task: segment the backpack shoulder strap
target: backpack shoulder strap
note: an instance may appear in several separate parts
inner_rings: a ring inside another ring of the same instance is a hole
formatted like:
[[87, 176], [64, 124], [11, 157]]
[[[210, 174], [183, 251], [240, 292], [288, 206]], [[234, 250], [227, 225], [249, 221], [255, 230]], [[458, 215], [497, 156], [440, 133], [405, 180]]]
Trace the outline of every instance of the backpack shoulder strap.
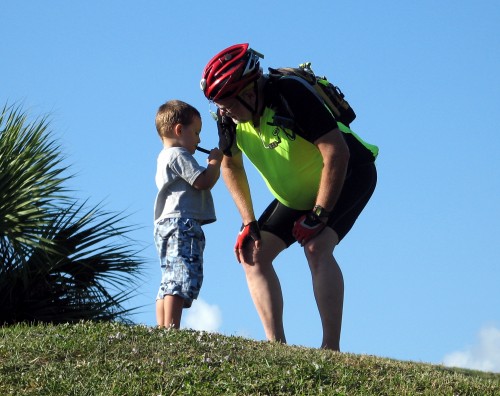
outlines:
[[301, 68], [284, 67], [275, 69], [273, 68], [269, 68], [269, 75], [274, 77], [293, 76], [299, 77], [305, 80], [311, 85], [316, 85], [316, 77], [313, 72], [308, 71], [311, 69]]
[[269, 105], [274, 111], [273, 121], [269, 125], [288, 129], [296, 131], [302, 130], [294, 120], [294, 115], [285, 97], [280, 93], [277, 81], [283, 77], [284, 75], [279, 72], [280, 69], [275, 69], [269, 68], [268, 83], [266, 86], [266, 99]]
[[330, 110], [335, 118], [339, 121], [348, 126], [357, 117], [353, 109], [345, 99], [344, 95], [339, 88], [328, 81], [326, 77], [318, 77], [313, 71], [311, 67], [311, 62], [303, 63], [297, 68], [286, 67], [277, 69], [269, 68], [270, 76], [275, 79], [290, 76], [298, 77], [305, 81], [309, 84]]

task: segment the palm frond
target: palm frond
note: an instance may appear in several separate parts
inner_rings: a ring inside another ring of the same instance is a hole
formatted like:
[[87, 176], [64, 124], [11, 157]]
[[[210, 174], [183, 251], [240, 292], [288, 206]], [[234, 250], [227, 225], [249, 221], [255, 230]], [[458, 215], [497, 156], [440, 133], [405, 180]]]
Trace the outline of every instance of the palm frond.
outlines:
[[56, 208], [59, 201], [67, 199], [63, 183], [71, 177], [62, 175], [68, 168], [61, 165], [63, 158], [60, 152], [60, 148], [52, 139], [51, 133], [47, 131], [48, 125], [46, 118], [29, 122], [26, 115], [18, 108], [4, 106], [0, 115], [0, 232], [1, 238], [0, 244], [7, 243], [18, 246], [31, 245], [36, 246], [39, 236], [37, 231], [46, 221], [50, 214], [46, 209]]
[[135, 228], [125, 224], [126, 215], [105, 211], [100, 204], [86, 210], [86, 202], [79, 204], [68, 196], [63, 184], [70, 176], [64, 176], [67, 170], [62, 164], [60, 149], [48, 131], [46, 118], [29, 123], [25, 114], [18, 109], [4, 107], [0, 119], [0, 258], [0, 323], [33, 322], [76, 322], [82, 320], [125, 320], [132, 309], [125, 309], [123, 303], [134, 296], [142, 267], [145, 262], [139, 255], [136, 245], [128, 236]]

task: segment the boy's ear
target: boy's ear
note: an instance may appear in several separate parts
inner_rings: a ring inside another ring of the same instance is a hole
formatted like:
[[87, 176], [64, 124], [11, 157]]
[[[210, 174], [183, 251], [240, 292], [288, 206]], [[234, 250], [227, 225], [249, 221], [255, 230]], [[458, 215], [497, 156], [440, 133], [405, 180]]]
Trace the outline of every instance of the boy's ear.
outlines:
[[182, 132], [182, 124], [179, 123], [175, 125], [174, 130], [174, 134], [177, 136], [181, 136]]

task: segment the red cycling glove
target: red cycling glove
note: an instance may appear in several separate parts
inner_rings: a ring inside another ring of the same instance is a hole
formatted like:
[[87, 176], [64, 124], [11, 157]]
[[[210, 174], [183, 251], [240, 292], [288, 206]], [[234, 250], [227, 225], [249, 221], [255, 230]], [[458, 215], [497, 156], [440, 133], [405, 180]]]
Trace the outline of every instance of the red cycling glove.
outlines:
[[250, 239], [256, 241], [261, 239], [260, 230], [257, 221], [253, 221], [242, 227], [237, 237], [236, 243], [234, 247], [235, 252], [237, 256], [239, 263], [240, 261], [239, 254], [239, 250], [243, 249], [245, 243]]
[[257, 221], [253, 221], [242, 227], [237, 237], [236, 243], [234, 248], [235, 250], [242, 249], [244, 245], [247, 241], [249, 237], [255, 241], [261, 239], [260, 230]]
[[314, 212], [309, 212], [298, 219], [294, 224], [292, 232], [293, 235], [302, 247], [309, 241], [317, 235], [325, 228], [326, 224], [322, 222], [318, 216]]

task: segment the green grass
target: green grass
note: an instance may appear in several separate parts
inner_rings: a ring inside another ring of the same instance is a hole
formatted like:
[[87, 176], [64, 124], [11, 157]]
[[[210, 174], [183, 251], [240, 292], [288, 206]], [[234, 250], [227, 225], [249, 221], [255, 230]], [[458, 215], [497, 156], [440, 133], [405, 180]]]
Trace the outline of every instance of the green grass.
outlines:
[[257, 341], [211, 333], [185, 330], [170, 331], [142, 326], [132, 326], [114, 323], [81, 323], [74, 325], [18, 325], [0, 328], [0, 395], [152, 395], [333, 395], [471, 395], [475, 396], [500, 395], [500, 375], [468, 370], [446, 368], [439, 366], [384, 359], [371, 356], [342, 353]]

